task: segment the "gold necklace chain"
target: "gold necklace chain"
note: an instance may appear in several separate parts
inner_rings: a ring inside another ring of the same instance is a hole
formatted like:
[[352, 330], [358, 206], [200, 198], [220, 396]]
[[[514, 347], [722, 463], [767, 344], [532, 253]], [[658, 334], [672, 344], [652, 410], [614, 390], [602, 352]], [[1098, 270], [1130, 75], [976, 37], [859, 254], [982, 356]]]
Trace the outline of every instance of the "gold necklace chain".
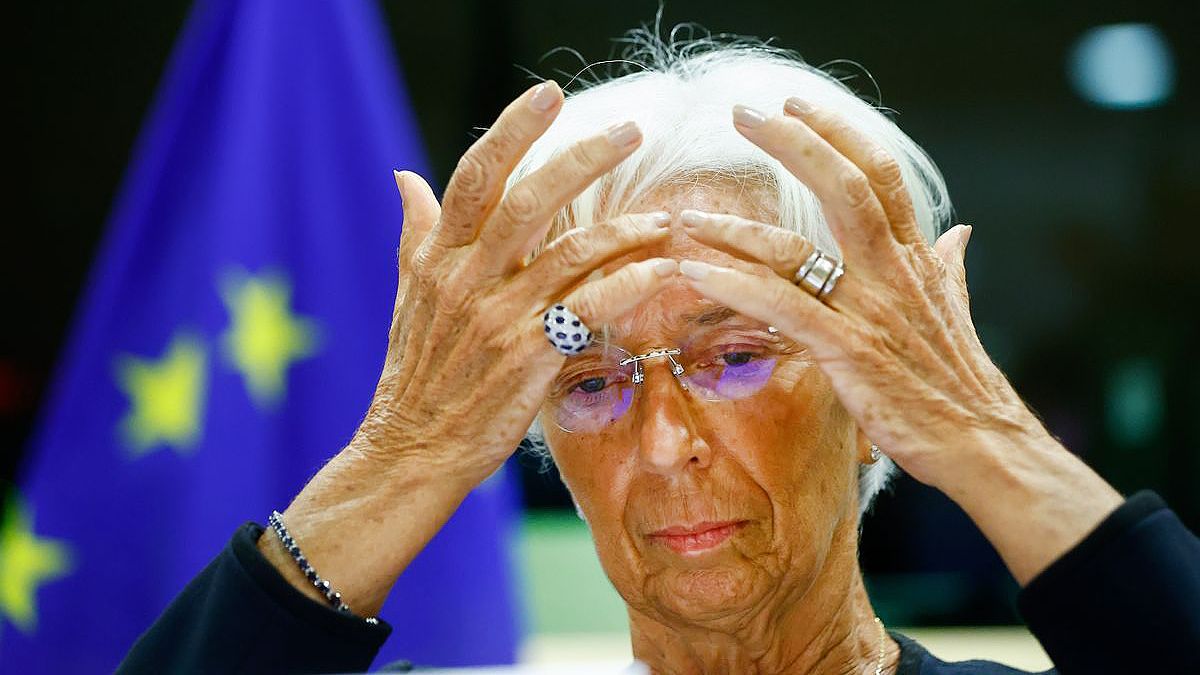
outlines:
[[879, 641], [879, 654], [875, 670], [875, 675], [883, 675], [883, 665], [885, 653], [885, 630], [884, 625], [880, 618], [876, 616], [875, 621], [879, 627], [879, 632], [880, 636]]

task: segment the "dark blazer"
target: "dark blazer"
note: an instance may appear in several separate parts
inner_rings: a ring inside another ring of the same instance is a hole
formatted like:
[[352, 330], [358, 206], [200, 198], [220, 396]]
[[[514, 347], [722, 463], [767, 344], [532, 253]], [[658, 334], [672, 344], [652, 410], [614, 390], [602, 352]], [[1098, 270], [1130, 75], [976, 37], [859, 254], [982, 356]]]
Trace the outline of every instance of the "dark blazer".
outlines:
[[[1062, 675], [1098, 675], [1106, 673], [1160, 673], [1200, 675], [1200, 542], [1152, 491], [1134, 494], [1081, 542], [1032, 580], [1018, 595], [1019, 612], [1050, 657]], [[313, 601], [291, 586], [261, 555], [255, 545], [264, 528], [249, 522], [237, 530], [228, 546], [189, 584], [135, 644], [117, 671], [121, 673], [305, 673], [366, 671], [392, 629], [384, 622], [372, 624]], [[892, 631], [901, 649], [899, 675], [1009, 675], [1025, 672], [991, 662], [975, 661], [948, 663], [934, 657], [912, 639]], [[411, 664], [390, 664], [386, 670], [411, 670]]]

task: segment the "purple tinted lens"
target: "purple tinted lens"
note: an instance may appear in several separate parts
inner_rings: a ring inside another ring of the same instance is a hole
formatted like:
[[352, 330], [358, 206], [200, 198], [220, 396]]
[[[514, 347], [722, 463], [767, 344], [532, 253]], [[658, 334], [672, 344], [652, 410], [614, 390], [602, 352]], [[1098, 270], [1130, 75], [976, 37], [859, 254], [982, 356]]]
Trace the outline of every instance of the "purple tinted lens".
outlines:
[[575, 432], [597, 431], [621, 418], [629, 409], [633, 401], [634, 391], [633, 386], [626, 382], [607, 386], [599, 392], [587, 392], [576, 389], [567, 394], [558, 404], [557, 423], [565, 430]]
[[687, 376], [688, 382], [708, 398], [734, 400], [748, 397], [762, 390], [772, 375], [776, 362], [775, 358], [753, 360], [741, 365], [724, 364], [700, 370]]

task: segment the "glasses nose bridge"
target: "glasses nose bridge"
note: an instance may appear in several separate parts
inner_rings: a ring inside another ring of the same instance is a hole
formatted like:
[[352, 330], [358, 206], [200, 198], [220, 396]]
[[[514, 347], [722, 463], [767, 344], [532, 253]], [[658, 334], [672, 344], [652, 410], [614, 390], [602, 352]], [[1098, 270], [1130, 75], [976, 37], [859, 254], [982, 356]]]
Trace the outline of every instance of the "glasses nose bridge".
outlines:
[[645, 382], [646, 374], [646, 368], [652, 361], [661, 361], [678, 382], [683, 389], [689, 389], [687, 384], [683, 377], [685, 370], [680, 360], [681, 350], [675, 347], [653, 349], [645, 353], [629, 357], [621, 361], [620, 365], [633, 369], [631, 380], [633, 384], [640, 386]]

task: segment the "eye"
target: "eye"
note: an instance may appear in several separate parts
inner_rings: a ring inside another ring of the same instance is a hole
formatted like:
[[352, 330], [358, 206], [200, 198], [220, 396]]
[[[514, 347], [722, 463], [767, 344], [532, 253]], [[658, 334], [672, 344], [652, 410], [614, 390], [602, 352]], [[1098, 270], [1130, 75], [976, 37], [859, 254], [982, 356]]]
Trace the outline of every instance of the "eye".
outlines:
[[602, 377], [592, 377], [581, 381], [576, 386], [576, 388], [586, 393], [596, 393], [602, 391], [607, 384], [606, 378]]
[[754, 356], [754, 353], [746, 351], [742, 351], [740, 352], [729, 352], [722, 355], [722, 358], [726, 365], [737, 366], [744, 365], [750, 362]]

